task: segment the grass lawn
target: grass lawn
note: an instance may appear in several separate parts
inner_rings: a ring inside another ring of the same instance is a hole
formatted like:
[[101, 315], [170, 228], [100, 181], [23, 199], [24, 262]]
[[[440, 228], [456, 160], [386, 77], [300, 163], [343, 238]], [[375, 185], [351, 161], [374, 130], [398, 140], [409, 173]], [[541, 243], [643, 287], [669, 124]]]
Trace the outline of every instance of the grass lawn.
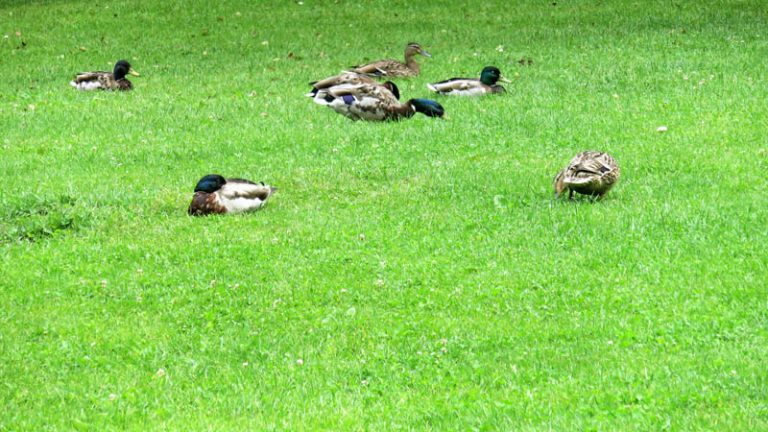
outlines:
[[[6, 0], [0, 4], [0, 161], [0, 410], [0, 430], [505, 430], [768, 430], [768, 181], [768, 12], [763, 1], [491, 1], [462, 4], [452, 1], [153, 1], [106, 2]], [[447, 109], [444, 121], [420, 116], [390, 124], [353, 122], [303, 97], [310, 82], [371, 59], [399, 58], [407, 42], [419, 41], [434, 58], [419, 57], [422, 75], [397, 82], [404, 97], [434, 97]], [[263, 210], [244, 216], [192, 218], [185, 214], [196, 180], [211, 172], [265, 181], [280, 188]], [[603, 202], [553, 200], [551, 179], [577, 152], [590, 149], [609, 151], [621, 165], [622, 179]], [[477, 76], [484, 65], [497, 65], [513, 82], [504, 96], [470, 100], [431, 96], [424, 84], [456, 76]], [[124, 57], [140, 72], [133, 93], [82, 93], [67, 84], [76, 71], [110, 69]]]

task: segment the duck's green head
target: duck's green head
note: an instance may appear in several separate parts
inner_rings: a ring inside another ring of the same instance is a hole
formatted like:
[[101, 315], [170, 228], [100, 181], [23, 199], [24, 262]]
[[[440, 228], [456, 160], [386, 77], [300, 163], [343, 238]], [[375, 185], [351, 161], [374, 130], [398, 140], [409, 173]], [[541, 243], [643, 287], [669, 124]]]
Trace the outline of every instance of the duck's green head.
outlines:
[[491, 66], [487, 66], [481, 71], [480, 81], [484, 84], [491, 86], [495, 85], [499, 81], [506, 82], [510, 82], [509, 80], [502, 76], [500, 71], [497, 67]]
[[442, 117], [444, 114], [444, 108], [437, 102], [432, 100], [426, 99], [412, 99], [407, 102], [417, 111], [429, 117]]
[[227, 183], [225, 178], [223, 176], [216, 174], [211, 174], [203, 177], [199, 180], [193, 192], [202, 192], [211, 193], [215, 192], [223, 187]]
[[115, 79], [119, 80], [124, 78], [128, 74], [135, 76], [140, 76], [140, 74], [134, 70], [131, 66], [128, 61], [124, 60], [119, 60], [115, 65], [113, 73]]
[[416, 54], [420, 54], [426, 57], [432, 57], [430, 53], [426, 52], [420, 45], [420, 44], [414, 42], [410, 42], [407, 46], [406, 48], [405, 55], [406, 57], [411, 56]]

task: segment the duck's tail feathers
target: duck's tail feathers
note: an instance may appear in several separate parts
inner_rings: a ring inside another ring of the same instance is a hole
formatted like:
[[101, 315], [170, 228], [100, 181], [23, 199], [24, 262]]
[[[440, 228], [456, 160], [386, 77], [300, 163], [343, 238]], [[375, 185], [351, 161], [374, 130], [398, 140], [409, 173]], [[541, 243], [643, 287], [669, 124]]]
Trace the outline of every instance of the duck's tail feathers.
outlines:
[[313, 101], [318, 104], [321, 105], [328, 105], [335, 100], [334, 96], [324, 91], [320, 91], [314, 96], [313, 97]]

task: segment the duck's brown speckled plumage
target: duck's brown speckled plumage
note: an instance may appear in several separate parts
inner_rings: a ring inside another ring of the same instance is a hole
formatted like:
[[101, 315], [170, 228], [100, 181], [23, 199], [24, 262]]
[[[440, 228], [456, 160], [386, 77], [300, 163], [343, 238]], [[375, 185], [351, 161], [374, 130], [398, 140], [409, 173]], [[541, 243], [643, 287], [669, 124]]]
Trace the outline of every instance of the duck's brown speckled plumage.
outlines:
[[319, 91], [323, 91], [333, 87], [345, 85], [359, 85], [363, 84], [375, 86], [381, 86], [392, 92], [397, 99], [399, 99], [399, 91], [396, 85], [390, 81], [388, 81], [381, 83], [377, 81], [369, 75], [346, 71], [338, 75], [333, 76], [317, 81], [309, 83], [313, 87], [310, 92], [305, 95], [308, 97], [315, 97]]
[[313, 87], [315, 89], [319, 90], [328, 88], [334, 86], [345, 84], [376, 84], [377, 82], [374, 78], [368, 75], [355, 72], [344, 71], [342, 73], [310, 83]]
[[200, 191], [194, 193], [193, 198], [188, 209], [188, 214], [194, 216], [199, 216], [211, 214], [223, 214], [227, 212], [225, 207], [220, 204], [215, 193], [209, 193]]
[[553, 184], [556, 195], [559, 196], [568, 190], [569, 198], [573, 197], [574, 192], [599, 198], [603, 197], [614, 185], [620, 179], [620, 169], [614, 158], [605, 152], [593, 151], [585, 151], [578, 154], [569, 162], [568, 166], [557, 174]]
[[404, 58], [405, 63], [392, 59], [379, 60], [362, 65], [353, 66], [353, 72], [365, 74], [380, 75], [391, 77], [412, 77], [420, 75], [420, 67], [414, 58], [418, 53], [427, 57], [432, 57], [417, 43], [412, 42], [406, 46]]

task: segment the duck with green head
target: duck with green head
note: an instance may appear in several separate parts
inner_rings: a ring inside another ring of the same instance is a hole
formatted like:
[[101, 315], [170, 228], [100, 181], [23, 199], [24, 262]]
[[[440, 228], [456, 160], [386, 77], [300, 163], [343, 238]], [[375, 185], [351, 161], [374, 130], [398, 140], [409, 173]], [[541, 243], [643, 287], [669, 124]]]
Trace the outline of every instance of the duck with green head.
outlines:
[[245, 179], [233, 178], [226, 179], [222, 176], [217, 174], [209, 174], [199, 180], [194, 190], [193, 198], [188, 209], [188, 214], [192, 216], [203, 216], [211, 214], [231, 214], [248, 212], [256, 210], [262, 207], [270, 197], [277, 189], [261, 182], [255, 183]]
[[418, 112], [430, 117], [442, 117], [444, 113], [443, 107], [435, 101], [424, 99], [411, 99], [401, 104], [395, 95], [395, 91], [399, 94], [396, 84], [390, 83], [394, 88], [394, 92], [383, 86], [367, 84], [352, 85], [346, 84], [332, 87], [319, 91], [313, 99], [316, 103], [327, 106], [342, 115], [353, 120], [378, 121], [395, 121], [411, 117]]
[[498, 81], [509, 83], [510, 81], [503, 76], [498, 68], [494, 66], [487, 66], [482, 71], [479, 79], [465, 78], [453, 78], [436, 83], [426, 85], [430, 90], [442, 95], [465, 96], [477, 96], [487, 94], [500, 94], [506, 91], [502, 86], [497, 84]]
[[131, 66], [126, 60], [119, 60], [115, 65], [113, 72], [99, 71], [78, 73], [70, 83], [70, 85], [82, 91], [102, 90], [110, 90], [127, 91], [133, 88], [132, 84], [126, 77], [127, 75], [140, 76]]
[[353, 66], [353, 72], [368, 74], [379, 76], [396, 77], [412, 77], [420, 75], [420, 68], [414, 57], [418, 54], [422, 55], [426, 57], [431, 57], [431, 54], [427, 53], [418, 43], [412, 42], [406, 46], [405, 53], [405, 62], [389, 59], [375, 61], [363, 65]]

